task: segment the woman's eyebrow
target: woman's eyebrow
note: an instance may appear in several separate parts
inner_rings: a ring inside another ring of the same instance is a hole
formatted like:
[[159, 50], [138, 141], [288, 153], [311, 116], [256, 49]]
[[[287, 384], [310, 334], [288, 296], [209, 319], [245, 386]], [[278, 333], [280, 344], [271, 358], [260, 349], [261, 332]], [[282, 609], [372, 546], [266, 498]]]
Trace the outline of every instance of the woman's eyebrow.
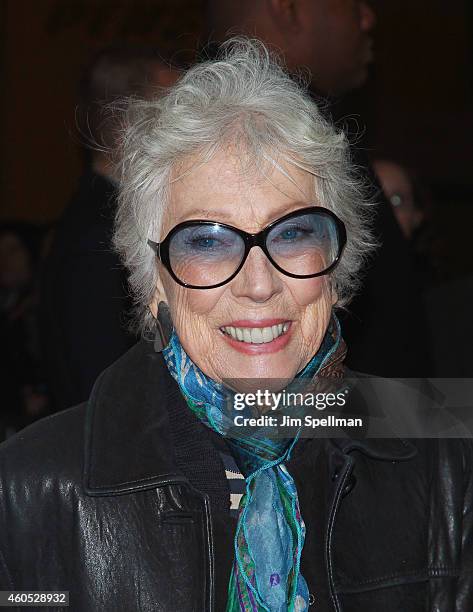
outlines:
[[[203, 218], [211, 220], [226, 220], [230, 222], [235, 220], [235, 212], [231, 213], [220, 209], [215, 209], [195, 208], [186, 214], [186, 219], [192, 219]], [[265, 224], [269, 223], [283, 215], [299, 208], [309, 207], [310, 203], [298, 201], [294, 201], [283, 205], [273, 211], [269, 217], [265, 220]]]
[[187, 213], [185, 217], [191, 218], [204, 217], [202, 218], [215, 219], [220, 218], [229, 220], [233, 217], [231, 214], [221, 210], [217, 209], [210, 209], [200, 208], [198, 209], [194, 209]]

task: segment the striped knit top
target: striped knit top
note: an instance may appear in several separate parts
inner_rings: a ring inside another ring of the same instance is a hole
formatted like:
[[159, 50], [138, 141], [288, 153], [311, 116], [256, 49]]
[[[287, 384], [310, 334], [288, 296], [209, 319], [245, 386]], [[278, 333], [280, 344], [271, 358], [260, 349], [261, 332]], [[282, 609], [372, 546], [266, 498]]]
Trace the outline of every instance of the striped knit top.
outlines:
[[230, 489], [230, 515], [238, 519], [238, 510], [240, 501], [242, 496], [245, 492], [246, 483], [244, 477], [241, 473], [232, 455], [220, 451], [220, 455], [225, 469], [225, 473]]

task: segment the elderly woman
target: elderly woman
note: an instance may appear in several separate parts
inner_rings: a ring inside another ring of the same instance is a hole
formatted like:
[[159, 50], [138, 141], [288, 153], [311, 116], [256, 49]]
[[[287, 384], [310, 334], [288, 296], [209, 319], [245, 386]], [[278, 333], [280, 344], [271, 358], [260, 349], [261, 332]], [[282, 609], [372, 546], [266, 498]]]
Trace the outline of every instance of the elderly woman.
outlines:
[[71, 610], [87, 612], [282, 611], [322, 610], [360, 612], [466, 611], [473, 609], [471, 443], [464, 441], [434, 441], [321, 439], [233, 437], [225, 425], [224, 399], [229, 392], [252, 390], [259, 379], [271, 380], [275, 390], [294, 380], [342, 377], [345, 349], [333, 308], [347, 303], [357, 285], [358, 274], [371, 243], [363, 192], [350, 167], [346, 139], [324, 120], [314, 102], [256, 42], [237, 40], [226, 46], [219, 59], [192, 67], [163, 98], [130, 103], [123, 141], [123, 168], [115, 242], [128, 268], [144, 339], [100, 376], [88, 403], [36, 423], [1, 448], [0, 585], [3, 590], [68, 591]]

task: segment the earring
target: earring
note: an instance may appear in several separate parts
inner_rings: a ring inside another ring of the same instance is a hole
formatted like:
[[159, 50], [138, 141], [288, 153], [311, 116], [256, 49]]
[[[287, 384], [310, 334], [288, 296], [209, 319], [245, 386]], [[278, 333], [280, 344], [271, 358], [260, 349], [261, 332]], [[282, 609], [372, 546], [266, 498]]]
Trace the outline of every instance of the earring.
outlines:
[[158, 312], [156, 320], [156, 326], [154, 342], [154, 352], [162, 352], [169, 342], [173, 329], [169, 308], [165, 302], [161, 301], [158, 306]]

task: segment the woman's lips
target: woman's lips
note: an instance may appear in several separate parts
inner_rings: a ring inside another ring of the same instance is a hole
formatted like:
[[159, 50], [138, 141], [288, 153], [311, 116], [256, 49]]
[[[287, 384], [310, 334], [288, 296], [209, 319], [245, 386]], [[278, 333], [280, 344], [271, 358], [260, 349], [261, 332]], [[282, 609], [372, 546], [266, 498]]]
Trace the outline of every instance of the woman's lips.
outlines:
[[280, 319], [266, 319], [258, 321], [240, 320], [221, 326], [220, 330], [225, 340], [234, 348], [240, 352], [253, 355], [256, 354], [271, 353], [282, 349], [289, 342], [291, 331], [291, 321]]
[[256, 328], [261, 328], [267, 326], [289, 322], [291, 321], [283, 318], [266, 318], [268, 319], [250, 320], [234, 320], [230, 322], [224, 324], [219, 327], [223, 328], [227, 326], [241, 327]]

